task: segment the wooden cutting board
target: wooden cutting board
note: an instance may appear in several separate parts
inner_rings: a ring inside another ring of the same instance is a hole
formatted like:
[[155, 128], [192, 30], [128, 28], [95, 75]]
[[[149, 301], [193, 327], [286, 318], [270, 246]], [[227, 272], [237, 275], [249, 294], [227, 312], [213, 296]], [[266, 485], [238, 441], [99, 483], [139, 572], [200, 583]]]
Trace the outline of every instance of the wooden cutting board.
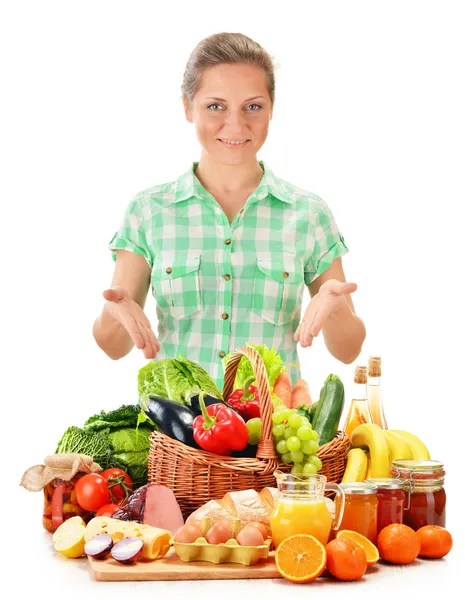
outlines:
[[101, 561], [88, 557], [90, 569], [97, 581], [105, 581], [192, 580], [256, 579], [268, 579], [281, 577], [276, 568], [274, 557], [274, 552], [270, 553], [269, 557], [252, 566], [246, 566], [236, 563], [230, 563], [216, 564], [208, 562], [182, 562], [171, 548], [167, 555], [162, 559], [147, 562], [140, 561], [130, 565], [122, 565], [111, 558]]

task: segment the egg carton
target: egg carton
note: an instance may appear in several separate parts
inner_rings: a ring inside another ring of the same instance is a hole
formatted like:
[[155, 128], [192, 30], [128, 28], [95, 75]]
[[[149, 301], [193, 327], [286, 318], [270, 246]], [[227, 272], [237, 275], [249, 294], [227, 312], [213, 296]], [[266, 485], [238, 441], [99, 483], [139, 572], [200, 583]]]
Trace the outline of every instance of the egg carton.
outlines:
[[245, 546], [239, 545], [235, 539], [231, 539], [224, 543], [218, 544], [209, 544], [205, 538], [201, 537], [192, 543], [182, 543], [172, 540], [172, 544], [175, 552], [180, 559], [185, 562], [202, 561], [212, 562], [216, 564], [225, 563], [239, 563], [246, 566], [255, 565], [259, 560], [268, 558], [272, 538], [268, 538], [263, 545], [255, 546]]

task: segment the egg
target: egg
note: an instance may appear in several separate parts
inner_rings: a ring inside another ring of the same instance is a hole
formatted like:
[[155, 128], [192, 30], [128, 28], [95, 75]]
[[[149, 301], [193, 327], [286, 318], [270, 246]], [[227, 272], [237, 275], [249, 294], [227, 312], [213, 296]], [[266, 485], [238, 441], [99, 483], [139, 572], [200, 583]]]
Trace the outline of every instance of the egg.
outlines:
[[252, 526], [256, 528], [260, 531], [265, 541], [268, 537], [268, 531], [266, 527], [263, 523], [250, 521], [252, 522], [246, 522], [246, 526]]
[[198, 538], [202, 537], [202, 535], [198, 526], [199, 525], [187, 523], [178, 530], [174, 538], [174, 542], [185, 543], [194, 543]]
[[259, 529], [250, 525], [247, 525], [237, 534], [236, 539], [237, 543], [242, 546], [259, 546], [264, 544], [264, 539], [262, 534]]
[[218, 544], [227, 542], [228, 540], [232, 538], [231, 531], [231, 521], [222, 520], [217, 522], [210, 528], [205, 537], [208, 543], [213, 544]]

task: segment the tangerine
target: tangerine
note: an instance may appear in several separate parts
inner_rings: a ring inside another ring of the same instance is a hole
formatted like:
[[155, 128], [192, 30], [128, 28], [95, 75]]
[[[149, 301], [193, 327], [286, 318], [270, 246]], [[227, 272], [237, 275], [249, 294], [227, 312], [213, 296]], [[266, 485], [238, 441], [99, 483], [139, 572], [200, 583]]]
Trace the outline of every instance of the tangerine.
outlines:
[[341, 530], [337, 532], [336, 537], [337, 538], [349, 539], [361, 546], [365, 553], [368, 567], [376, 563], [380, 559], [378, 550], [374, 544], [367, 538], [361, 534], [357, 532], [350, 530]]
[[365, 553], [363, 549], [360, 545], [348, 538], [339, 537], [328, 543], [326, 547], [327, 557], [326, 567], [331, 574], [338, 579], [346, 581], [353, 581], [361, 578], [365, 574], [367, 567], [367, 562]]
[[408, 564], [414, 561], [419, 555], [421, 545], [420, 540], [415, 531], [408, 526], [403, 524], [393, 523], [382, 529], [377, 538], [377, 545], [381, 558], [393, 564]]
[[315, 536], [300, 534], [287, 538], [280, 543], [275, 554], [275, 560], [278, 571], [285, 578], [290, 581], [298, 583], [303, 583], [312, 581], [318, 577], [324, 571], [326, 564], [326, 549]]
[[420, 541], [421, 546], [419, 556], [430, 558], [441, 558], [447, 555], [451, 550], [453, 543], [451, 534], [443, 527], [435, 525], [426, 525], [417, 530], [416, 534]]

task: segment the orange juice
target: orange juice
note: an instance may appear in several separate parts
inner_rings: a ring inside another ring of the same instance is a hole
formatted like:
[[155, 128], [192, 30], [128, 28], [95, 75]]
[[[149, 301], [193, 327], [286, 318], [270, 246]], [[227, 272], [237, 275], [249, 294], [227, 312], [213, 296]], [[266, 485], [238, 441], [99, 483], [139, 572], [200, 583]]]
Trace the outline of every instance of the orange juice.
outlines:
[[315, 536], [324, 546], [327, 543], [332, 524], [332, 518], [326, 506], [324, 498], [317, 498], [311, 499], [279, 498], [276, 506], [270, 518], [270, 523], [273, 541], [276, 547], [286, 538], [296, 534], [307, 534]]

